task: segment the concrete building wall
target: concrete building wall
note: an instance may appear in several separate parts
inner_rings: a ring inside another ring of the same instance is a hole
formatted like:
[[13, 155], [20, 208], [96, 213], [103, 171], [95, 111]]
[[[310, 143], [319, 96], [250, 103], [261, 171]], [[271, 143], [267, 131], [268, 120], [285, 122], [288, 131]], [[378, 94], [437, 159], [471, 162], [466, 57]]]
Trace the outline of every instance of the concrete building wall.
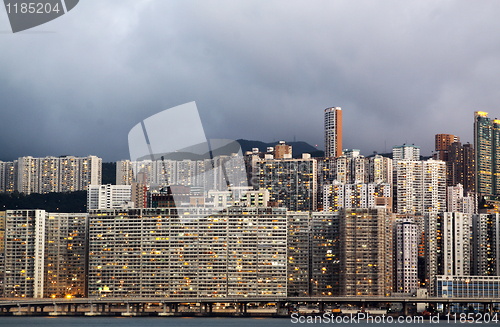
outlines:
[[392, 159], [380, 156], [381, 155], [376, 155], [376, 156], [369, 158], [369, 183], [387, 183], [392, 184], [393, 180], [393, 170]]
[[310, 213], [306, 212], [287, 212], [287, 229], [288, 233], [287, 238], [287, 279], [287, 294], [290, 296], [309, 296], [310, 274], [309, 260], [310, 246], [310, 235], [311, 231], [310, 220]]
[[68, 295], [79, 297], [84, 297], [86, 294], [86, 270], [87, 248], [87, 214], [69, 213], [48, 213], [46, 218], [44, 270], [44, 297], [64, 297]]
[[120, 161], [116, 161], [116, 185], [131, 185], [134, 181], [134, 177], [132, 169], [132, 165], [130, 160], [124, 160]]
[[43, 158], [21, 157], [17, 160], [17, 165], [14, 165], [14, 173], [10, 172], [5, 178], [10, 178], [2, 183], [11, 186], [12, 175], [17, 176], [17, 182], [15, 188], [18, 192], [26, 194], [37, 193], [62, 192], [70, 192], [86, 190], [89, 185], [100, 185], [102, 180], [102, 159], [95, 156], [81, 157], [47, 157]]
[[394, 264], [395, 272], [394, 276], [395, 286], [394, 290], [398, 293], [410, 293], [414, 292], [419, 288], [418, 277], [418, 243], [419, 239], [418, 226], [412, 221], [406, 221], [403, 219], [399, 219], [395, 221], [394, 238], [394, 249], [395, 247]]
[[6, 228], [5, 251], [4, 294], [7, 297], [14, 297], [39, 298], [43, 297], [44, 267], [45, 214], [45, 210], [6, 210]]
[[311, 280], [310, 291], [311, 296], [332, 296], [339, 295], [341, 291], [340, 276], [340, 254], [339, 231], [339, 224], [341, 217], [341, 213], [337, 212], [314, 212], [311, 216], [310, 253], [310, 276]]
[[385, 296], [387, 288], [385, 275], [387, 262], [386, 258], [386, 241], [387, 237], [386, 232], [386, 213], [385, 209], [345, 209], [339, 224], [340, 246], [340, 295], [345, 296]]
[[500, 273], [500, 263], [498, 259], [498, 255], [500, 252], [500, 217], [498, 213], [494, 214], [476, 214], [472, 216], [472, 242], [471, 249], [472, 265], [471, 270], [473, 275], [484, 276], [498, 276]]
[[470, 243], [470, 215], [456, 212], [445, 212], [443, 218], [442, 232], [443, 250], [443, 275], [450, 275], [463, 276], [470, 275], [470, 254], [471, 250]]
[[342, 111], [340, 107], [333, 107], [325, 109], [324, 125], [325, 127], [325, 157], [337, 157], [341, 156], [342, 152]]
[[309, 158], [301, 159], [282, 159], [278, 160], [272, 159], [261, 159], [255, 163], [256, 169], [259, 173], [258, 178], [258, 187], [262, 189], [269, 189], [270, 201], [274, 202], [279, 206], [285, 207], [291, 211], [312, 211], [316, 210], [317, 200], [317, 164], [316, 160]]
[[393, 159], [394, 161], [405, 160], [412, 160], [419, 161], [420, 159], [420, 146], [408, 145], [405, 144], [405, 145], [393, 147]]
[[116, 209], [123, 208], [123, 206], [129, 205], [132, 200], [132, 185], [114, 185], [108, 184], [106, 185], [90, 185], [88, 189], [87, 196], [87, 209], [89, 210]]
[[97, 210], [91, 211], [89, 217], [89, 297], [135, 297], [140, 296], [161, 297], [226, 297], [234, 295], [243, 296], [287, 296], [287, 220], [285, 208], [255, 208], [235, 207], [226, 209], [216, 214], [209, 208], [200, 207], [182, 208], [182, 213], [177, 209], [153, 209]]
[[394, 188], [395, 202], [395, 209], [398, 214], [422, 214], [428, 212], [444, 212], [446, 209], [446, 167], [444, 161], [434, 160], [431, 159], [426, 161], [400, 160], [395, 164], [395, 172], [394, 176], [395, 180]]

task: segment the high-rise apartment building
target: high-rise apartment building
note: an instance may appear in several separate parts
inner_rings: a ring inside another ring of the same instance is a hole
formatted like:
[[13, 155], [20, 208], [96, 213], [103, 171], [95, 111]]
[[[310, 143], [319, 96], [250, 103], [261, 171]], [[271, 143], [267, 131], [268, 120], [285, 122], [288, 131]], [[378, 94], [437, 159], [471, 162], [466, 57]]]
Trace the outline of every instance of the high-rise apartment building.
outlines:
[[47, 213], [45, 227], [44, 274], [44, 297], [64, 297], [68, 295], [79, 297], [86, 297], [86, 289], [87, 227], [87, 214], [69, 213]]
[[477, 213], [477, 197], [475, 193], [468, 193], [466, 197], [463, 187], [460, 183], [455, 186], [447, 186], [447, 212], [457, 212], [466, 213], [470, 216]]
[[287, 214], [285, 208], [263, 208], [231, 207], [214, 214], [212, 209], [199, 206], [183, 208], [182, 213], [177, 209], [161, 209], [95, 210], [89, 213], [89, 266], [88, 289], [89, 297], [192, 297], [269, 296], [287, 296], [287, 256], [288, 252], [287, 235]]
[[121, 161], [117, 161], [116, 164], [116, 185], [131, 185], [134, 181], [132, 168], [132, 164], [130, 160], [123, 160]]
[[435, 279], [437, 275], [443, 275], [443, 265], [442, 260], [443, 248], [442, 242], [437, 240], [442, 240], [442, 225], [443, 215], [439, 215], [436, 213], [426, 213], [424, 221], [425, 227], [424, 226], [425, 260], [425, 282], [429, 295], [436, 295], [435, 286]]
[[279, 141], [279, 145], [278, 143], [274, 148], [274, 158], [279, 159], [288, 158], [292, 158], [292, 146], [285, 143], [285, 141]]
[[471, 218], [469, 214], [454, 212], [442, 212], [440, 213], [426, 213], [424, 221], [425, 225], [425, 246], [426, 268], [426, 281], [429, 294], [433, 296], [437, 293], [435, 284], [437, 276], [466, 276], [470, 275], [471, 269], [471, 235], [470, 224]]
[[336, 159], [334, 158], [316, 158], [317, 162], [317, 210], [322, 211], [323, 209], [323, 205], [324, 201], [323, 196], [323, 190], [324, 186], [331, 183], [335, 180], [334, 173], [336, 173]]
[[145, 185], [137, 183], [131, 183], [131, 200], [133, 203], [135, 208], [146, 208], [147, 206], [147, 189]]
[[379, 155], [375, 155], [374, 157], [369, 158], [369, 183], [386, 183], [393, 184], [393, 160]]
[[287, 224], [287, 229], [288, 233], [287, 238], [287, 292], [288, 296], [309, 296], [309, 277], [310, 270], [309, 265], [310, 241], [310, 212], [286, 212]]
[[192, 160], [187, 159], [181, 160], [174, 160], [166, 159], [160, 160], [126, 161], [117, 161], [117, 185], [130, 185], [133, 181], [147, 186], [156, 185], [164, 186], [171, 185], [177, 185], [203, 187], [206, 191], [211, 190], [227, 190], [229, 184], [234, 187], [243, 187], [248, 186], [248, 180], [244, 160], [234, 153], [230, 155], [223, 155], [217, 156], [212, 159]]
[[475, 162], [475, 152], [474, 148], [472, 144], [467, 143], [462, 146], [462, 152], [461, 150], [462, 158], [463, 184], [464, 188], [467, 192], [476, 192], [475, 167], [476, 163]]
[[359, 150], [344, 150], [344, 155], [337, 158], [323, 158], [317, 159], [318, 163], [318, 210], [324, 210], [323, 205], [325, 201], [324, 197], [324, 186], [332, 184], [364, 184], [373, 183], [377, 184], [384, 183], [393, 184], [393, 174], [392, 159], [376, 155], [375, 157], [367, 158], [359, 154]]
[[444, 212], [446, 209], [446, 166], [444, 161], [430, 159], [426, 161], [402, 160], [396, 161], [394, 169], [394, 183], [393, 188], [394, 200], [394, 209], [399, 214], [422, 214], [428, 212]]
[[435, 152], [432, 159], [445, 161], [447, 168], [447, 186], [455, 186], [458, 184], [462, 184], [467, 191], [474, 192], [474, 165], [473, 148], [471, 144], [462, 145], [458, 136], [447, 134], [435, 134]]
[[17, 184], [17, 170], [16, 166], [18, 161], [12, 162], [0, 162], [0, 193], [12, 193], [16, 190]]
[[[4, 268], [5, 256], [5, 211], [0, 211], [0, 267]], [[4, 279], [4, 269], [2, 269], [1, 269], [0, 274], [0, 297], [4, 297], [3, 293]]]
[[[218, 217], [226, 220], [228, 225], [227, 230], [227, 237], [228, 241], [227, 248], [227, 292], [228, 296], [287, 296], [287, 256], [288, 252], [287, 235], [287, 217], [285, 208], [255, 208], [233, 207], [221, 212]], [[205, 249], [201, 245], [199, 249]], [[211, 242], [208, 238], [207, 243]]]
[[323, 160], [323, 163], [329, 163], [329, 172], [328, 179], [331, 181], [335, 180], [341, 183], [368, 183], [370, 179], [370, 160], [359, 154], [359, 150], [349, 150], [345, 149], [343, 155], [334, 159], [327, 159]]
[[392, 248], [388, 253], [387, 242], [387, 224], [393, 221], [387, 220], [386, 209], [379, 208], [375, 209], [345, 209], [339, 223], [340, 261], [340, 296], [386, 296], [392, 288], [392, 279], [388, 286], [387, 273], [392, 271], [392, 265], [389, 269], [387, 266], [391, 264], [387, 257], [392, 252]]
[[420, 160], [420, 148], [419, 146], [411, 145], [407, 145], [405, 144], [401, 146], [394, 146], [393, 149], [393, 158], [391, 158], [395, 161], [404, 160], [416, 160], [416, 161]]
[[470, 255], [471, 251], [470, 240], [470, 223], [471, 217], [467, 214], [455, 212], [443, 212], [442, 236], [441, 240], [443, 243], [443, 275], [464, 276], [470, 275]]
[[394, 236], [394, 271], [394, 291], [398, 293], [411, 293], [415, 291], [419, 288], [418, 269], [418, 248], [420, 237], [417, 224], [410, 220], [402, 219], [395, 219]]
[[291, 211], [312, 211], [316, 210], [317, 200], [317, 160], [310, 158], [310, 154], [303, 154], [302, 159], [260, 159], [254, 163], [254, 168], [257, 173], [258, 189], [269, 189], [269, 200], [278, 206], [287, 208]]
[[367, 184], [343, 184], [335, 181], [331, 184], [325, 185], [323, 191], [323, 212], [332, 212], [344, 208], [372, 208], [376, 206], [376, 198], [389, 198], [392, 196], [390, 184], [382, 184], [384, 183], [377, 184], [373, 183]]
[[267, 207], [269, 200], [269, 191], [265, 189], [254, 190], [246, 188], [246, 189], [226, 191], [208, 191], [206, 204], [207, 203], [213, 204], [214, 208], [220, 209], [221, 208], [225, 208], [233, 206], [260, 207]]
[[342, 155], [342, 111], [340, 107], [333, 107], [325, 109], [325, 116], [324, 120], [325, 124], [325, 157], [338, 157]]
[[449, 146], [447, 156], [447, 186], [455, 186], [458, 184], [462, 184], [467, 192], [475, 192], [475, 176], [474, 149], [471, 144], [465, 144], [463, 145], [459, 142], [454, 142]]
[[44, 260], [45, 238], [45, 219], [46, 214], [44, 210], [6, 210], [5, 260], [4, 281], [4, 297], [41, 298], [44, 296]]
[[341, 213], [337, 212], [314, 212], [311, 216], [310, 249], [310, 276], [311, 280], [310, 291], [311, 296], [338, 296], [340, 293], [340, 254], [339, 231], [339, 222], [341, 218]]
[[436, 134], [435, 137], [435, 151], [436, 151], [434, 159], [439, 160], [448, 161], [448, 155], [449, 147], [450, 147], [452, 143], [461, 141], [459, 140], [461, 139], [457, 136], [449, 134]]
[[464, 177], [464, 166], [463, 149], [461, 144], [459, 141], [453, 143], [449, 145], [446, 151], [446, 160], [440, 159], [446, 162], [447, 170], [447, 187], [454, 186], [458, 184], [463, 185]]
[[472, 216], [472, 241], [471, 252], [472, 262], [471, 269], [472, 275], [483, 276], [500, 276], [500, 262], [497, 257], [500, 253], [500, 214], [496, 213], [494, 214], [477, 214]]
[[5, 249], [5, 226], [6, 218], [5, 211], [0, 211], [0, 254], [3, 254]]
[[114, 185], [109, 184], [105, 185], [91, 185], [88, 187], [87, 198], [87, 210], [120, 209], [126, 207], [135, 207], [135, 204], [132, 203], [132, 185]]
[[447, 134], [437, 134], [435, 137], [435, 152], [433, 155], [433, 159], [438, 160], [442, 160], [446, 162], [447, 172], [447, 186], [455, 186], [458, 184], [462, 184], [467, 192], [475, 192], [475, 178], [474, 149], [472, 144], [466, 144], [462, 145], [458, 136]]
[[4, 284], [3, 286], [5, 297], [23, 297], [30, 298], [75, 296], [82, 297], [86, 295], [87, 226], [87, 215], [75, 213], [48, 213], [43, 210], [7, 210], [5, 216], [6, 220], [5, 257]]
[[102, 159], [95, 156], [90, 156], [86, 157], [47, 157], [43, 158], [21, 157], [13, 163], [15, 172], [6, 172], [4, 182], [7, 191], [12, 185], [11, 177], [16, 175], [15, 189], [21, 193], [29, 194], [34, 193], [65, 192], [70, 192], [86, 190], [89, 185], [100, 185], [102, 180]]
[[477, 193], [484, 195], [496, 195], [500, 194], [500, 153], [497, 153], [500, 146], [500, 120], [488, 118], [486, 112], [476, 111], [474, 121], [474, 137], [475, 159], [475, 184]]
[[354, 158], [351, 159], [351, 169], [352, 175], [351, 173], [353, 183], [368, 183], [369, 181], [369, 159], [364, 157], [364, 156], [359, 155]]

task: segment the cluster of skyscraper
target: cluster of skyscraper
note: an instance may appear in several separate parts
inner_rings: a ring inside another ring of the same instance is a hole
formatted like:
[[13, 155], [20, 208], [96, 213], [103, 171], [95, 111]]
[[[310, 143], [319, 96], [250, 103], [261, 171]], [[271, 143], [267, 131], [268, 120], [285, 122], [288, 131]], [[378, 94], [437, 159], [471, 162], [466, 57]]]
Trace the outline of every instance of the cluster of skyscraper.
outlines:
[[95, 156], [81, 157], [74, 157], [70, 156], [56, 157], [35, 158], [29, 157], [22, 157], [12, 162], [0, 162], [0, 192], [5, 193], [11, 193], [15, 191], [28, 195], [32, 193], [70, 192], [86, 190], [89, 185], [100, 185], [102, 181], [102, 159]]
[[75, 167], [75, 176], [72, 180], [88, 189], [88, 214], [48, 214], [40, 210], [15, 210], [4, 213], [5, 247], [3, 289], [5, 296], [38, 297], [73, 295], [95, 297], [153, 297], [310, 296], [389, 296], [396, 293], [413, 293], [422, 288], [435, 296], [498, 296], [500, 268], [497, 255], [500, 251], [500, 218], [498, 211], [500, 184], [500, 142], [499, 121], [488, 119], [485, 112], [475, 112], [474, 145], [461, 145], [459, 137], [447, 134], [435, 135], [436, 147], [432, 158], [423, 161], [418, 146], [404, 144], [393, 148], [392, 158], [380, 155], [365, 157], [356, 149], [342, 149], [342, 109], [335, 107], [325, 109], [325, 158], [312, 158], [308, 153], [294, 159], [291, 146], [283, 142], [264, 151], [254, 148], [239, 159], [237, 154], [220, 155], [209, 159], [169, 159], [137, 161], [121, 161], [117, 163], [117, 185], [100, 185], [93, 182], [93, 176], [100, 175], [99, 158], [21, 158], [15, 163], [4, 163], [4, 176], [12, 168], [18, 190], [26, 192], [68, 191], [69, 167]]

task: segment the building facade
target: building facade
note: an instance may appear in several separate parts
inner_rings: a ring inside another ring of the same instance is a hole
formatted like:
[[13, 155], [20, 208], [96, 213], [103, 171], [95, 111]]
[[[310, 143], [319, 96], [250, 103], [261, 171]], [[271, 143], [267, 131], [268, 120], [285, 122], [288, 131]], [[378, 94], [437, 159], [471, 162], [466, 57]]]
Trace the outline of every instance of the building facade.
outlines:
[[436, 134], [435, 137], [435, 151], [434, 158], [435, 160], [439, 160], [448, 161], [449, 157], [448, 158], [449, 151], [451, 144], [456, 142], [460, 142], [460, 137], [454, 135], [448, 134]]
[[81, 157], [47, 157], [43, 158], [21, 157], [13, 163], [15, 172], [11, 174], [5, 174], [4, 186], [6, 184], [6, 189], [10, 188], [10, 179], [12, 175], [17, 177], [14, 190], [27, 195], [33, 193], [68, 192], [87, 190], [88, 186], [93, 185], [100, 185], [102, 181], [102, 159], [95, 156]]
[[487, 117], [487, 112], [476, 111], [474, 119], [474, 138], [475, 160], [475, 180], [476, 192], [480, 194], [491, 195], [496, 195], [500, 194], [500, 154], [497, 153], [500, 146], [500, 120], [495, 119], [493, 120]]
[[394, 146], [393, 149], [393, 158], [391, 158], [395, 161], [402, 160], [412, 160], [419, 161], [420, 159], [420, 148], [419, 146], [411, 145], [407, 145], [405, 144], [401, 146]]
[[454, 186], [461, 184], [467, 192], [475, 192], [475, 168], [474, 149], [471, 144], [466, 144], [462, 145], [459, 141], [451, 144], [446, 152], [447, 176], [447, 186]]
[[291, 211], [312, 211], [316, 210], [317, 202], [317, 161], [313, 159], [307, 154], [303, 154], [303, 159], [261, 159], [255, 162], [255, 168], [258, 173], [258, 188], [263, 189], [268, 189], [269, 193], [269, 200], [278, 206], [285, 207]]
[[471, 255], [472, 259], [471, 271], [473, 275], [482, 276], [500, 276], [500, 263], [498, 259], [498, 256], [500, 252], [500, 217], [498, 213], [493, 214], [477, 214], [472, 216], [472, 236]]
[[426, 161], [404, 160], [400, 160], [396, 162], [394, 171], [393, 200], [395, 212], [399, 214], [423, 214], [427, 212], [444, 212], [446, 209], [446, 166], [443, 161], [430, 159]]
[[0, 267], [2, 268], [0, 272], [0, 297], [4, 297], [3, 293], [4, 287], [4, 273], [5, 253], [5, 211], [0, 211]]
[[345, 209], [342, 214], [339, 224], [340, 262], [340, 296], [386, 296], [392, 287], [392, 279], [390, 285], [387, 284], [387, 273], [393, 269], [387, 267], [390, 263], [386, 256], [392, 249], [387, 253], [387, 218], [386, 210], [381, 208], [374, 209]]
[[88, 291], [89, 297], [200, 297], [257, 296], [287, 296], [287, 220], [285, 208], [257, 208], [235, 207], [225, 209], [215, 215], [210, 208], [196, 207], [186, 207], [181, 210], [175, 209], [167, 209], [94, 210], [90, 212], [89, 219], [89, 278]]
[[285, 141], [279, 141], [279, 142], [274, 148], [274, 158], [278, 159], [289, 158], [289, 159], [292, 158], [292, 146], [285, 143]]
[[132, 185], [114, 185], [108, 184], [106, 185], [93, 185], [89, 186], [87, 194], [87, 210], [118, 209], [129, 206], [134, 207], [132, 200]]
[[10, 298], [16, 297], [25, 298], [42, 298], [44, 295], [44, 260], [45, 238], [45, 226], [46, 214], [44, 210], [7, 210], [5, 229], [6, 233], [5, 240], [4, 287], [4, 296]]
[[393, 168], [392, 159], [384, 157], [379, 155], [375, 155], [374, 157], [369, 158], [369, 183], [386, 183], [393, 184]]
[[309, 296], [310, 276], [309, 256], [310, 250], [310, 235], [311, 231], [310, 220], [310, 213], [306, 212], [287, 212], [287, 229], [288, 233], [287, 238], [287, 292], [288, 296]]
[[230, 155], [222, 155], [209, 159], [192, 160], [188, 159], [180, 160], [162, 159], [164, 160], [120, 161], [117, 162], [117, 171], [116, 173], [118, 185], [129, 185], [134, 182], [148, 186], [163, 186], [176, 185], [202, 187], [206, 190], [228, 190], [228, 184], [234, 187], [244, 187], [248, 186], [248, 178], [244, 160], [237, 152]]
[[323, 211], [328, 212], [337, 211], [343, 208], [371, 208], [377, 206], [376, 199], [379, 198], [390, 198], [392, 195], [390, 184], [386, 184], [382, 183], [378, 184], [373, 183], [367, 184], [343, 184], [335, 181], [331, 184], [325, 185], [323, 191]]
[[132, 164], [130, 160], [124, 160], [120, 161], [116, 161], [116, 185], [131, 185], [134, 181], [134, 177], [132, 168]]
[[0, 193], [10, 193], [14, 192], [17, 188], [17, 161], [11, 162], [0, 162]]
[[337, 212], [314, 212], [311, 217], [310, 252], [310, 276], [311, 280], [310, 291], [311, 296], [337, 296], [341, 293], [340, 280], [340, 257], [339, 226], [341, 213]]
[[465, 276], [470, 275], [470, 266], [471, 260], [470, 255], [471, 251], [470, 240], [470, 215], [456, 212], [444, 212], [441, 227], [442, 233], [441, 240], [443, 244], [442, 248], [443, 260], [443, 275], [448, 275]]
[[447, 212], [456, 212], [467, 213], [471, 217], [472, 215], [477, 213], [478, 206], [477, 201], [477, 195], [474, 193], [469, 193], [465, 197], [463, 187], [460, 183], [455, 186], [447, 186]]
[[338, 157], [342, 155], [342, 111], [340, 107], [333, 107], [325, 109], [325, 115], [324, 119], [325, 127], [325, 157]]
[[412, 221], [402, 219], [395, 221], [394, 236], [394, 279], [394, 291], [398, 293], [413, 293], [419, 288], [418, 269], [418, 250], [419, 240], [418, 225]]
[[77, 297], [86, 297], [86, 281], [87, 235], [87, 214], [67, 213], [48, 213], [46, 216], [45, 230], [44, 271], [44, 297], [64, 297], [68, 296]]
[[436, 276], [436, 297], [471, 298], [500, 298], [500, 277], [496, 276], [456, 276], [443, 275], [439, 276]]

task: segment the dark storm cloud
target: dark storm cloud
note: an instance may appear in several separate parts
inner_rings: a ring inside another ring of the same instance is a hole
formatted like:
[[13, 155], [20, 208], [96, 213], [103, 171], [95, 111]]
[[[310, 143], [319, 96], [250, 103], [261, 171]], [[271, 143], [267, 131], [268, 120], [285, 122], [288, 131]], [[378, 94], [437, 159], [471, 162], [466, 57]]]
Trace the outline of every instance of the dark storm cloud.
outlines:
[[[430, 154], [436, 133], [458, 134], [464, 141], [472, 141], [472, 117], [475, 110], [489, 111], [491, 117], [499, 116], [500, 37], [500, 6], [497, 2], [423, 1], [406, 2], [394, 1], [191, 1], [89, 0], [80, 3], [74, 10], [58, 19], [29, 31], [16, 34], [0, 33], [0, 101], [2, 116], [0, 134], [1, 159], [11, 159], [23, 155], [98, 155], [109, 161], [128, 157], [127, 133], [136, 123], [162, 110], [196, 100], [208, 138], [242, 138], [266, 141], [296, 138], [323, 147], [323, 109], [330, 106], [342, 106], [344, 119], [344, 148], [360, 148], [365, 155], [406, 142], [421, 145], [423, 154]], [[2, 7], [0, 11], [0, 31], [9, 31], [7, 16]]]

